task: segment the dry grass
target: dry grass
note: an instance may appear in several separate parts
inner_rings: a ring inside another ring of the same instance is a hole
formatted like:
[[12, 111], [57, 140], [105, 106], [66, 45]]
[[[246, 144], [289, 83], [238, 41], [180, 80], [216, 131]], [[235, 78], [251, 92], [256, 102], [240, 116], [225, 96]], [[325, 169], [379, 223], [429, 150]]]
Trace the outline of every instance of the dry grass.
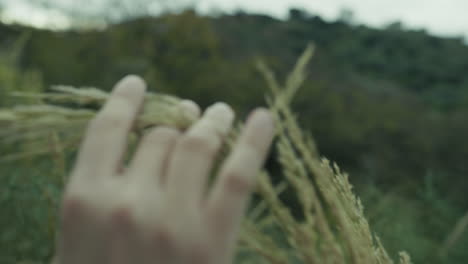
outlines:
[[[268, 212], [267, 216], [259, 219], [252, 214], [245, 219], [241, 242], [262, 257], [268, 263], [290, 263], [294, 259], [301, 263], [357, 263], [362, 264], [369, 263], [393, 263], [377, 237], [373, 235], [363, 212], [363, 207], [360, 201], [354, 194], [346, 173], [341, 172], [337, 165], [319, 157], [316, 147], [311, 137], [303, 132], [289, 106], [290, 102], [306, 77], [305, 72], [306, 66], [313, 55], [315, 49], [311, 45], [299, 60], [295, 68], [288, 78], [285, 85], [281, 86], [275, 78], [273, 74], [263, 63], [259, 63], [258, 68], [263, 74], [273, 95], [268, 101], [271, 109], [275, 115], [276, 119], [278, 137], [276, 145], [278, 152], [278, 160], [282, 167], [283, 182], [278, 187], [273, 184], [267, 172], [263, 172], [259, 179], [258, 192], [263, 200], [258, 207], [264, 207]], [[302, 207], [303, 219], [299, 219], [292, 214], [289, 206], [282, 201], [280, 195], [285, 186], [289, 186]], [[286, 246], [281, 246], [263, 230], [274, 229], [281, 230], [286, 236]], [[400, 263], [410, 263], [410, 257], [405, 253], [401, 253]]]
[[468, 227], [468, 211], [463, 217], [458, 220], [455, 226], [446, 239], [439, 251], [439, 256], [444, 257], [448, 255], [448, 253], [461, 238], [463, 234], [467, 231]]
[[[4, 129], [0, 132], [1, 142], [6, 145], [17, 144], [23, 145], [19, 152], [1, 157], [0, 162], [41, 155], [50, 153], [50, 133], [58, 135], [60, 143], [68, 150], [76, 149], [87, 122], [96, 114], [96, 110], [106, 101], [108, 94], [95, 88], [76, 88], [65, 86], [55, 86], [52, 93], [13, 93], [12, 96], [22, 99], [35, 99], [39, 104], [20, 105], [9, 109], [0, 109], [0, 126]], [[147, 93], [143, 111], [136, 123], [134, 133], [141, 133], [145, 128], [157, 125], [168, 125], [183, 129], [187, 127], [194, 121], [178, 107], [179, 99], [168, 95]], [[75, 108], [59, 106], [61, 105], [74, 105]]]
[[[315, 52], [311, 45], [299, 60], [295, 68], [286, 80], [285, 85], [280, 85], [273, 74], [264, 63], [259, 62], [258, 67], [262, 73], [272, 93], [267, 100], [276, 119], [277, 138], [275, 142], [278, 161], [281, 165], [282, 183], [273, 184], [271, 175], [266, 171], [260, 172], [256, 193], [262, 198], [249, 212], [243, 223], [238, 253], [249, 254], [249, 258], [239, 258], [240, 263], [269, 263], [276, 264], [285, 263], [356, 264], [393, 263], [379, 240], [372, 232], [364, 215], [362, 203], [354, 194], [347, 174], [341, 171], [338, 166], [320, 157], [312, 138], [301, 129], [294, 114], [289, 105], [295, 94], [306, 78], [306, 67]], [[76, 148], [86, 122], [93, 117], [97, 108], [104, 103], [108, 95], [100, 90], [89, 88], [76, 89], [71, 87], [54, 87], [54, 92], [45, 94], [15, 94], [15, 96], [38, 99], [41, 103], [36, 105], [20, 106], [10, 109], [0, 110], [0, 125], [5, 128], [0, 132], [4, 144], [23, 144], [21, 151], [1, 158], [2, 161], [50, 153], [56, 158], [58, 166], [63, 168], [63, 153]], [[170, 125], [183, 129], [187, 128], [193, 121], [178, 108], [178, 98], [160, 94], [148, 94], [145, 103], [144, 110], [137, 122], [134, 135], [139, 135], [145, 128], [156, 125]], [[295, 197], [302, 211], [302, 217], [293, 216], [290, 205], [286, 204], [283, 198], [284, 194]], [[399, 263], [404, 264], [411, 263], [407, 253], [401, 253]], [[227, 148], [234, 142], [238, 130], [234, 130]], [[59, 106], [64, 104], [76, 106], [74, 108]]]

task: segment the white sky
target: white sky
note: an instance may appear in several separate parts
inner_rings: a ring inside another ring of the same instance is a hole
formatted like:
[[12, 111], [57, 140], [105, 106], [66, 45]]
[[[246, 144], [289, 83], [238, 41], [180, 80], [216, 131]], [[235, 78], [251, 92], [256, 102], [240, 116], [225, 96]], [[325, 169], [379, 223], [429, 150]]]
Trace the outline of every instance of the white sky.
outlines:
[[[298, 7], [303, 8], [313, 14], [317, 14], [328, 20], [336, 19], [342, 8], [349, 8], [354, 11], [356, 20], [361, 23], [376, 27], [380, 27], [397, 20], [402, 21], [407, 28], [424, 28], [434, 34], [446, 36], [458, 36], [463, 35], [468, 39], [468, 0], [199, 0], [195, 0], [200, 11], [206, 12], [214, 10], [231, 12], [242, 9], [248, 12], [265, 13], [281, 18], [286, 18], [290, 7]], [[52, 14], [34, 10], [19, 1], [10, 1], [4, 14], [7, 20], [22, 20], [40, 27], [52, 24], [58, 28], [62, 27], [68, 24], [65, 18], [56, 13]]]
[[361, 23], [379, 27], [398, 20], [402, 21], [408, 28], [424, 28], [434, 34], [451, 36], [456, 35], [463, 35], [468, 38], [468, 0], [201, 0], [199, 5], [203, 10], [208, 10], [210, 6], [215, 6], [223, 10], [233, 10], [241, 8], [258, 12], [273, 14], [279, 17], [285, 17], [288, 11], [288, 7], [292, 6], [304, 8], [310, 12], [331, 20], [336, 19], [342, 8], [349, 8], [354, 11], [357, 21]]

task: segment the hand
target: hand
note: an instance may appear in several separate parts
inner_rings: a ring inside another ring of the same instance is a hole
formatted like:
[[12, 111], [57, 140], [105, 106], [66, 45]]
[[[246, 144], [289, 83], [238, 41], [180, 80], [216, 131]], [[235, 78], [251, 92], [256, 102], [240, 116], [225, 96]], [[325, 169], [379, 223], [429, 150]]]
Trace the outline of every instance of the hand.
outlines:
[[[235, 115], [230, 107], [222, 103], [215, 104], [206, 110], [202, 118], [184, 133], [168, 127], [156, 127], [143, 137], [129, 165], [125, 169], [122, 161], [126, 150], [126, 139], [141, 108], [145, 92], [145, 84], [139, 77], [129, 76], [117, 84], [105, 106], [90, 123], [64, 196], [61, 211], [61, 223], [56, 261], [60, 264], [135, 264], [173, 263], [226, 264], [232, 262], [237, 233], [257, 174], [263, 164], [273, 137], [273, 122], [268, 110], [258, 109], [251, 114], [234, 149], [223, 165], [211, 189], [207, 191], [207, 178], [224, 137], [230, 129]], [[200, 111], [196, 103], [184, 101], [183, 106], [198, 116]]]

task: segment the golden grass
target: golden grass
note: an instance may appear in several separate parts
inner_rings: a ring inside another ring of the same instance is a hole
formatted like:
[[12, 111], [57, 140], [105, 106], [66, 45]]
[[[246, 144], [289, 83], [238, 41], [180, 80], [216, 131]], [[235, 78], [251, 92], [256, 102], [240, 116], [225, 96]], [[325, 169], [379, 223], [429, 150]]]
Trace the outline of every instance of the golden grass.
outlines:
[[[49, 139], [51, 133], [56, 133], [62, 145], [68, 150], [77, 149], [84, 128], [89, 120], [93, 118], [96, 113], [96, 109], [103, 105], [109, 95], [105, 92], [94, 88], [76, 88], [65, 86], [55, 86], [52, 93], [12, 93], [12, 96], [22, 99], [36, 99], [40, 104], [20, 105], [7, 109], [0, 109], [0, 125], [3, 129], [0, 133], [1, 141], [4, 145], [21, 143], [24, 147], [19, 152], [0, 157], [0, 162], [41, 155], [48, 154], [50, 143]], [[143, 111], [136, 123], [134, 132], [139, 133], [148, 127], [156, 125], [164, 125], [173, 126], [184, 130], [195, 120], [186, 114], [178, 107], [180, 99], [169, 95], [148, 93], [146, 97]], [[59, 105], [74, 105], [75, 107], [65, 107]]]
[[[347, 174], [342, 172], [336, 164], [332, 164], [327, 160], [319, 157], [316, 147], [311, 137], [302, 131], [289, 105], [296, 92], [306, 78], [306, 67], [314, 52], [313, 46], [309, 46], [297, 63], [295, 68], [289, 76], [284, 86], [280, 85], [266, 65], [259, 62], [258, 67], [263, 74], [272, 93], [272, 97], [268, 101], [270, 108], [275, 115], [276, 119], [278, 137], [276, 143], [276, 147], [278, 151], [278, 160], [282, 167], [283, 182], [278, 191], [267, 172], [262, 172], [259, 178], [258, 191], [263, 200], [259, 206], [266, 207], [269, 212], [266, 217], [259, 219], [250, 215], [245, 220], [240, 241], [270, 263], [290, 263], [293, 258], [303, 263], [357, 263], [362, 264], [369, 263], [393, 263], [377, 237], [373, 235], [363, 212], [363, 207], [360, 201], [354, 194]], [[302, 209], [303, 219], [297, 219], [291, 212], [290, 207], [281, 200], [279, 192], [284, 189], [285, 185], [289, 186], [298, 200]], [[269, 228], [280, 230], [286, 235], [286, 246], [281, 246], [263, 231]], [[410, 263], [410, 259], [407, 253], [400, 253], [400, 263]]]
[[[295, 115], [289, 106], [296, 93], [306, 78], [306, 67], [315, 52], [313, 46], [309, 46], [299, 60], [296, 66], [283, 85], [279, 84], [274, 75], [264, 63], [258, 62], [258, 68], [265, 78], [271, 93], [267, 101], [276, 119], [277, 137], [275, 143], [278, 161], [281, 166], [282, 182], [275, 185], [269, 172], [263, 171], [259, 174], [256, 194], [262, 199], [248, 213], [242, 224], [238, 252], [251, 255], [241, 263], [267, 263], [278, 264], [282, 263], [359, 264], [389, 264], [393, 262], [377, 237], [372, 232], [364, 215], [363, 206], [354, 193], [347, 174], [341, 171], [338, 166], [319, 156], [318, 152], [312, 137], [301, 129]], [[59, 85], [52, 93], [38, 94], [14, 94], [20, 97], [40, 99], [41, 104], [24, 106], [0, 110], [0, 125], [5, 128], [0, 134], [4, 144], [28, 142], [21, 152], [0, 158], [4, 161], [24, 157], [52, 153], [64, 173], [63, 157], [65, 151], [75, 149], [87, 121], [95, 115], [94, 110], [104, 103], [109, 94], [93, 88], [78, 89]], [[184, 129], [194, 122], [177, 107], [180, 100], [171, 96], [160, 94], [148, 94], [145, 102], [144, 109], [136, 124], [135, 134], [139, 135], [145, 128], [156, 125], [169, 125]], [[302, 217], [293, 216], [290, 204], [286, 204], [283, 198], [285, 194], [296, 198], [302, 212]], [[399, 263], [404, 264], [411, 263], [409, 256], [403, 252], [400, 256]], [[231, 146], [237, 136], [238, 128], [228, 140], [227, 149]], [[76, 106], [74, 108], [59, 106], [64, 104]]]
[[468, 211], [464, 216], [459, 219], [456, 224], [452, 231], [449, 234], [439, 251], [439, 256], [444, 257], [448, 255], [448, 253], [454, 246], [462, 237], [463, 234], [467, 231], [468, 227]]

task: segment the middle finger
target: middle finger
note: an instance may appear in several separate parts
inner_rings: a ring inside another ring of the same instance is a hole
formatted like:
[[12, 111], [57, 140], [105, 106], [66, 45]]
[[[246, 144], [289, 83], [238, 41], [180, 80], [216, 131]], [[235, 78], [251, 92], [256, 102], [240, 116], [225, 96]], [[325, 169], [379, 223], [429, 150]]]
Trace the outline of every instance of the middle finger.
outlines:
[[201, 120], [194, 124], [189, 130], [178, 142], [175, 148], [174, 153], [169, 163], [167, 178], [167, 191], [169, 201], [184, 205], [198, 203], [201, 199], [205, 188], [208, 174], [212, 167], [214, 158], [222, 143], [222, 139], [228, 132], [231, 128], [234, 117], [234, 113], [230, 107], [223, 103], [217, 103], [206, 110], [204, 115]]

